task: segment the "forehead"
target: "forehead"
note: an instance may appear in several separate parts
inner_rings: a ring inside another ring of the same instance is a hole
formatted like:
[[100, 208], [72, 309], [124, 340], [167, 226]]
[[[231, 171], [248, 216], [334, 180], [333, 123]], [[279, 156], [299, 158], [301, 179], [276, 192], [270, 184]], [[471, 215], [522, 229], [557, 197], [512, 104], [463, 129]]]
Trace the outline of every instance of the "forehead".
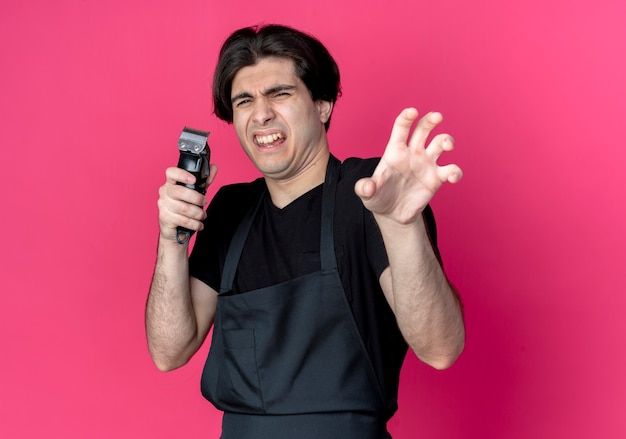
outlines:
[[254, 65], [241, 68], [233, 78], [231, 96], [235, 96], [243, 92], [263, 91], [279, 84], [284, 85], [297, 85], [302, 82], [296, 74], [294, 61], [288, 58], [268, 57], [262, 59]]

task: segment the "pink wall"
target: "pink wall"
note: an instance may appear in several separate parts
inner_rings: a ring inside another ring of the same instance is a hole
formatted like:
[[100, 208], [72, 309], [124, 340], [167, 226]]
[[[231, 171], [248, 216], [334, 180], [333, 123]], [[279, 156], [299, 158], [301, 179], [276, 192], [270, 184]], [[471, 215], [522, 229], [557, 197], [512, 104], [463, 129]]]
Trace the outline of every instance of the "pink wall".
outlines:
[[468, 336], [466, 350], [454, 368], [438, 373], [409, 358], [402, 375], [401, 408], [391, 425], [395, 438], [577, 438], [626, 436], [626, 325], [623, 320], [626, 249], [624, 226], [626, 79], [626, 8], [624, 1], [369, 1], [266, 2], [250, 1], [36, 1], [5, 0], [0, 7], [0, 123], [2, 175], [0, 224], [2, 229], [0, 316], [1, 352], [0, 437], [128, 438], [217, 437], [220, 416], [199, 394], [199, 378], [206, 349], [186, 367], [170, 374], [158, 373], [151, 363], [144, 341], [143, 308], [154, 261], [157, 227], [156, 197], [164, 169], [177, 161], [176, 140], [184, 124], [210, 130], [214, 161], [222, 167], [217, 185], [254, 177], [231, 129], [211, 115], [209, 84], [219, 45], [233, 28], [264, 21], [290, 24], [318, 35], [330, 48], [343, 69], [344, 96], [337, 105], [330, 134], [333, 149], [339, 157], [377, 155], [383, 150], [395, 113], [408, 104], [445, 113], [444, 129], [456, 137], [457, 150], [445, 159], [460, 163], [467, 175], [460, 185], [445, 187], [434, 201], [447, 271], [464, 296]]

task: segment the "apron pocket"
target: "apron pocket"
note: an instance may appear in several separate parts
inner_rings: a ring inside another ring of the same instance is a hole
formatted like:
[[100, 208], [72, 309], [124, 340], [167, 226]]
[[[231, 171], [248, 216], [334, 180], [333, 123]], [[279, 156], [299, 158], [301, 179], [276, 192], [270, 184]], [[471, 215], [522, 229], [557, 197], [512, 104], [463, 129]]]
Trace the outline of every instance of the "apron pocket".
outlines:
[[217, 390], [217, 396], [221, 404], [227, 406], [229, 410], [238, 411], [246, 413], [260, 413], [264, 411], [256, 360], [254, 329], [223, 329], [223, 344], [224, 352], [223, 361], [219, 370], [219, 374]]

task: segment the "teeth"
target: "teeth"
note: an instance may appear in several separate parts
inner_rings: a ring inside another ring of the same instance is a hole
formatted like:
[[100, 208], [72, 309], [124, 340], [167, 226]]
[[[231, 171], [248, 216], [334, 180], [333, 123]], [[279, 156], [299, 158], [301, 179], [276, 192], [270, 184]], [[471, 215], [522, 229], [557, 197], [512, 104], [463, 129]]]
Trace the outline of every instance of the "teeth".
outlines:
[[275, 133], [270, 135], [264, 136], [257, 136], [256, 139], [257, 143], [262, 144], [268, 144], [273, 142], [281, 138], [283, 138], [283, 135], [279, 133]]

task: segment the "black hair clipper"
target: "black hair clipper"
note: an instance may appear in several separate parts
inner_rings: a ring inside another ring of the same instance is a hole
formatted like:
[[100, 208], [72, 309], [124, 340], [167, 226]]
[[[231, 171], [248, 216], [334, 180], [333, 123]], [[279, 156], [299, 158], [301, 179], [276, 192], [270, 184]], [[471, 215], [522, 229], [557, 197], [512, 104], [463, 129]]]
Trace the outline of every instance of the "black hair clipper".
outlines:
[[[207, 140], [210, 133], [184, 127], [178, 142], [178, 146], [180, 154], [178, 167], [191, 173], [195, 176], [196, 180], [195, 184], [191, 184], [177, 183], [195, 190], [205, 195], [209, 173], [210, 150]], [[176, 238], [178, 243], [183, 244], [187, 243], [194, 232], [183, 227], [178, 227]]]

